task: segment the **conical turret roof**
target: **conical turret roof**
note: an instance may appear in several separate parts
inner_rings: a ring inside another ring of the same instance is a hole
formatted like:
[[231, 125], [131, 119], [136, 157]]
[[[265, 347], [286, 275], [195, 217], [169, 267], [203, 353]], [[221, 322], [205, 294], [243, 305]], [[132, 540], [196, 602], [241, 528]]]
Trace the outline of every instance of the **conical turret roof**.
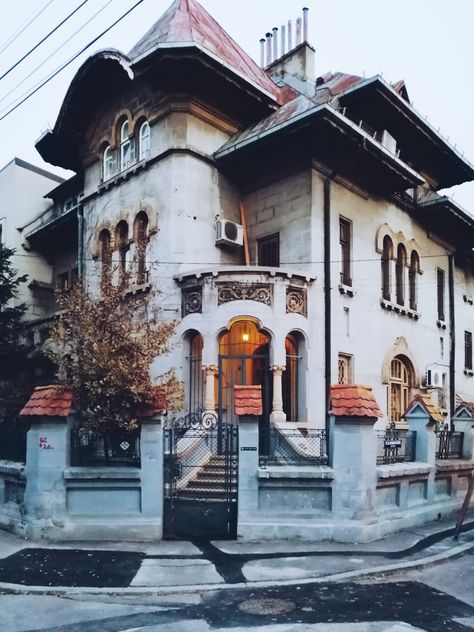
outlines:
[[276, 85], [256, 63], [228, 34], [196, 0], [175, 0], [161, 17], [137, 43], [130, 52], [129, 56], [132, 61], [153, 51], [161, 46], [185, 44], [194, 44], [201, 48], [251, 82], [277, 99], [280, 91]]

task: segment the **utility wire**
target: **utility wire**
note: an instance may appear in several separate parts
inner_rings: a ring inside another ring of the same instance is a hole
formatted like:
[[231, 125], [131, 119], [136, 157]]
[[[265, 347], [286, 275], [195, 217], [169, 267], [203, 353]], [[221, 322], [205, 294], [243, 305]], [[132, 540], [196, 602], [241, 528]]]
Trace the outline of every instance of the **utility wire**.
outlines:
[[145, 0], [138, 0], [134, 5], [108, 27], [86, 45], [77, 53], [53, 72], [52, 74], [26, 96], [22, 100], [0, 117], [0, 122], [8, 116], [24, 103], [68, 66], [84, 52], [92, 46], [96, 42], [113, 28], [133, 11], [137, 7]]
[[4, 43], [0, 49], [0, 53], [4, 52], [18, 36], [22, 34], [55, 0], [49, 0], [29, 21], [12, 34], [8, 40]]
[[26, 59], [42, 44], [50, 37], [78, 11], [83, 6], [89, 1], [87, 0], [83, 0], [81, 4], [79, 5], [70, 13], [58, 24], [50, 31], [32, 48], [25, 54], [14, 64], [6, 71], [0, 76], [0, 81], [5, 77]]
[[[64, 44], [60, 44], [55, 50], [51, 52], [47, 58], [45, 59], [18, 83], [10, 90], [8, 94], [0, 98], [0, 104], [13, 92], [18, 88], [38, 70], [54, 56], [57, 52], [61, 50]], [[68, 38], [68, 42], [70, 41], [92, 21], [104, 10], [111, 4], [112, 0], [108, 0], [105, 4]], [[40, 85], [44, 81], [49, 78], [49, 74], [17, 97], [2, 109], [0, 113], [4, 112], [17, 103], [18, 100], [21, 99], [33, 89]]]

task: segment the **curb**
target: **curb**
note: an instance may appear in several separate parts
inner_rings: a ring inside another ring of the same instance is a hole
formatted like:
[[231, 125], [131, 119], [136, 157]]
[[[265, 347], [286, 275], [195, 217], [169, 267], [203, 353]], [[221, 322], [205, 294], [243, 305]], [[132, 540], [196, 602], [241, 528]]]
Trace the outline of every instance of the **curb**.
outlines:
[[370, 568], [343, 572], [321, 577], [281, 580], [252, 581], [233, 584], [199, 584], [176, 586], [109, 588], [79, 587], [64, 587], [26, 586], [0, 582], [0, 591], [12, 594], [63, 595], [72, 593], [78, 594], [128, 596], [161, 596], [237, 589], [268, 588], [282, 586], [331, 583], [351, 579], [367, 577], [383, 574], [392, 574], [398, 571], [418, 569], [459, 556], [469, 550], [474, 549], [474, 541], [456, 546], [447, 551], [422, 558], [397, 564], [388, 564]]

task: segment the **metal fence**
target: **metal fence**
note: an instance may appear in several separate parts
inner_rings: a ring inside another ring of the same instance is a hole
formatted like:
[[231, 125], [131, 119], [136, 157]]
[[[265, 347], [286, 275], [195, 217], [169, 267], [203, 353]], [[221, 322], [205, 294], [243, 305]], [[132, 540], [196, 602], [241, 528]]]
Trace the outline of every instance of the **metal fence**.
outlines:
[[383, 432], [377, 432], [377, 465], [404, 462], [411, 462], [416, 460], [416, 432], [412, 431], [407, 431], [396, 429], [393, 423]]
[[260, 430], [260, 450], [259, 461], [261, 466], [272, 465], [328, 465], [328, 448], [327, 435], [325, 429], [281, 429], [272, 425], [269, 429]]
[[451, 431], [448, 424], [444, 424], [441, 430], [436, 431], [436, 458], [444, 460], [452, 458], [457, 459], [462, 458], [463, 446], [463, 440], [464, 434], [461, 432]]
[[26, 462], [26, 444], [28, 427], [22, 423], [14, 424], [6, 423], [4, 424], [0, 424], [0, 459], [24, 463]]
[[88, 429], [75, 427], [71, 432], [71, 465], [76, 466], [125, 466], [136, 467], [140, 466], [140, 431], [98, 434]]

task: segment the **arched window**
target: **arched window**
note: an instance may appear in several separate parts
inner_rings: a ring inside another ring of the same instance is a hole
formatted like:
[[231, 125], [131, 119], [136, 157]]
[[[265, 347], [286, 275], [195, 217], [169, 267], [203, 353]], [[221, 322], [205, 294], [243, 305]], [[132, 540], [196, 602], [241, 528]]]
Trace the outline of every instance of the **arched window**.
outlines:
[[104, 151], [103, 156], [103, 180], [105, 181], [111, 178], [115, 174], [116, 168], [116, 155], [114, 151], [110, 146], [107, 146]]
[[143, 160], [149, 157], [150, 149], [150, 128], [149, 123], [146, 121], [142, 123], [139, 129], [139, 161]]
[[391, 239], [387, 234], [383, 240], [383, 248], [381, 264], [382, 270], [382, 295], [383, 299], [390, 301], [391, 299], [391, 261], [393, 257], [393, 244]]
[[111, 271], [112, 263], [112, 259], [111, 236], [109, 230], [103, 229], [99, 236], [100, 251], [101, 271], [101, 283], [106, 284], [110, 282]]
[[136, 261], [137, 283], [142, 284], [147, 282], [146, 255], [148, 220], [147, 214], [143, 211], [140, 211], [137, 215], [134, 222], [134, 235], [136, 246]]
[[118, 265], [120, 278], [121, 280], [125, 279], [129, 265], [129, 248], [128, 229], [128, 225], [126, 221], [122, 220], [117, 224], [116, 231], [116, 241], [118, 253]]
[[287, 421], [298, 422], [298, 389], [299, 367], [298, 342], [294, 335], [290, 334], [285, 338], [286, 362], [286, 369], [282, 376], [283, 406], [283, 410], [286, 415]]
[[390, 422], [400, 422], [403, 414], [407, 407], [411, 397], [411, 390], [413, 383], [413, 370], [408, 360], [402, 356], [397, 356], [392, 360], [390, 368], [389, 391], [390, 408], [389, 408]]
[[129, 124], [127, 119], [122, 124], [120, 131], [120, 153], [121, 169], [122, 171], [130, 167], [135, 161], [133, 148], [133, 144], [130, 138], [129, 133]]
[[397, 249], [396, 272], [396, 302], [400, 305], [404, 305], [405, 299], [405, 282], [404, 278], [406, 263], [407, 256], [406, 255], [406, 250], [403, 244], [399, 244]]
[[189, 365], [189, 385], [188, 400], [189, 412], [197, 412], [203, 408], [203, 390], [204, 386], [203, 381], [202, 353], [203, 347], [203, 337], [196, 331], [192, 331], [188, 333]]
[[413, 250], [411, 254], [410, 260], [409, 275], [409, 308], [415, 311], [417, 310], [417, 275], [420, 270], [420, 265], [419, 256], [417, 252]]

